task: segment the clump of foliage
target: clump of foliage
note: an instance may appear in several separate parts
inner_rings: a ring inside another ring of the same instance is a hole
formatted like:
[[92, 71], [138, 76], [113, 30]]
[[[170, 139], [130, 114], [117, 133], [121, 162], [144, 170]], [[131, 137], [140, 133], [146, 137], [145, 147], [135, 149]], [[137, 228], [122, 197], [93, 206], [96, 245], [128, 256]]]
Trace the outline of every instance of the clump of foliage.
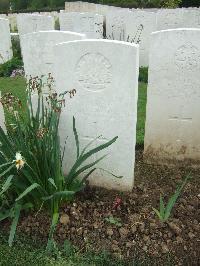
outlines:
[[139, 82], [149, 83], [148, 82], [148, 67], [140, 67], [139, 72]]
[[[27, 107], [24, 111], [26, 116], [21, 115], [20, 109], [22, 105], [20, 101], [10, 93], [2, 95], [1, 102], [6, 110], [9, 111], [12, 118], [12, 124], [7, 125], [7, 134], [0, 127], [0, 179], [3, 183], [0, 192], [1, 203], [0, 208], [0, 221], [8, 218], [12, 219], [9, 240], [10, 247], [13, 242], [16, 229], [21, 211], [33, 209], [39, 211], [44, 208], [48, 211], [51, 216], [52, 220], [47, 248], [50, 249], [54, 243], [53, 238], [53, 234], [59, 219], [59, 210], [62, 203], [72, 199], [76, 192], [84, 189], [88, 177], [96, 170], [96, 164], [105, 157], [105, 155], [93, 162], [88, 163], [88, 159], [95, 154], [105, 149], [116, 141], [117, 137], [98, 146], [90, 149], [91, 145], [95, 140], [90, 143], [82, 150], [80, 150], [79, 139], [75, 124], [75, 120], [73, 117], [73, 130], [76, 143], [77, 156], [73, 165], [66, 176], [63, 172], [62, 166], [64, 155], [61, 151], [60, 142], [59, 129], [60, 115], [65, 104], [65, 98], [68, 94], [70, 99], [77, 92], [74, 90], [65, 92], [58, 95], [53, 88], [53, 79], [50, 74], [45, 84], [41, 78], [31, 78], [27, 84]], [[37, 97], [37, 106], [33, 105], [33, 97]], [[42, 93], [48, 89], [48, 95]]]
[[189, 174], [184, 180], [181, 185], [179, 185], [175, 192], [170, 198], [168, 201], [168, 202], [165, 206], [164, 200], [162, 196], [160, 196], [160, 208], [159, 210], [154, 208], [153, 209], [156, 214], [161, 222], [165, 222], [169, 219], [173, 208], [176, 202], [187, 182], [190, 177]]
[[11, 73], [12, 75], [13, 70], [19, 69], [23, 68], [23, 61], [20, 59], [16, 57], [13, 57], [12, 59], [3, 64], [0, 64], [0, 77], [10, 77]]
[[120, 218], [116, 218], [112, 216], [108, 216], [110, 217], [106, 217], [105, 220], [106, 221], [111, 224], [118, 226], [116, 227], [121, 227], [122, 226], [121, 219]]

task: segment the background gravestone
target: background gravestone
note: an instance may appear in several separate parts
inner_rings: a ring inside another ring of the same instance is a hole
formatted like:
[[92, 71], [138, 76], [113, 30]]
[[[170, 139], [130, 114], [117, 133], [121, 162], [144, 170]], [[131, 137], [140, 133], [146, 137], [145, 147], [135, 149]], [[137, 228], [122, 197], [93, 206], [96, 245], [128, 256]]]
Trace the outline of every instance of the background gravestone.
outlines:
[[126, 23], [126, 18], [131, 11], [123, 10], [112, 10], [114, 11], [109, 11], [106, 15], [106, 35], [107, 39], [123, 41], [126, 41], [125, 37]]
[[173, 29], [178, 28], [200, 28], [200, 9], [178, 8], [176, 9], [164, 9], [158, 10], [157, 15], [157, 30]]
[[104, 19], [102, 15], [91, 13], [68, 12], [62, 12], [64, 13], [60, 13], [59, 19], [60, 23], [60, 29], [64, 31], [66, 30], [85, 34], [87, 38], [94, 38], [96, 39], [103, 38], [103, 19]]
[[33, 32], [42, 31], [54, 30], [54, 19], [52, 16], [48, 16], [35, 14], [19, 14], [21, 15], [17, 15], [17, 25], [19, 34], [21, 37], [21, 35]]
[[[121, 190], [132, 190], [134, 179], [135, 146], [136, 138], [137, 104], [138, 86], [138, 46], [122, 42], [105, 40], [84, 40], [60, 44], [55, 47], [55, 73], [56, 85], [60, 92], [72, 89], [76, 89], [77, 93], [73, 98], [68, 100], [62, 115], [60, 126], [60, 130], [62, 146], [67, 136], [66, 149], [66, 153], [63, 164], [66, 174], [74, 162], [76, 155], [75, 143], [72, 128], [72, 117], [75, 116], [77, 129], [82, 147], [83, 148], [86, 144], [100, 135], [103, 135], [93, 143], [93, 147], [113, 138], [118, 135], [118, 140], [107, 150], [99, 153], [88, 162], [92, 162], [104, 154], [108, 154], [104, 161], [99, 162], [98, 167], [108, 170], [119, 176], [123, 176], [122, 180], [114, 178], [109, 174], [102, 170], [96, 170], [90, 179], [91, 184]], [[124, 55], [119, 57], [122, 53]]]
[[152, 41], [150, 53], [149, 76], [147, 103], [147, 113], [145, 133], [145, 157], [147, 161], [151, 163], [172, 164], [176, 163], [194, 165], [200, 164], [200, 103], [200, 46], [200, 29], [176, 29], [163, 31], [152, 33]]
[[125, 39], [129, 41], [129, 42], [133, 42], [139, 44], [140, 48], [140, 63], [139, 61], [140, 66], [148, 66], [149, 57], [149, 53], [150, 39], [151, 33], [155, 31], [156, 29], [156, 17], [155, 13], [151, 12], [143, 11], [132, 11], [131, 13], [130, 11], [126, 18], [126, 22]]
[[37, 76], [46, 75], [53, 72], [53, 64], [54, 60], [53, 55], [53, 46], [59, 43], [64, 42], [82, 39], [85, 38], [85, 35], [77, 33], [72, 32], [56, 31], [42, 31], [26, 34], [21, 37], [21, 46], [24, 65], [25, 73], [28, 76]]
[[10, 32], [9, 23], [8, 19], [6, 19], [0, 18], [0, 64], [4, 63], [11, 59], [13, 55], [12, 50], [11, 37]]

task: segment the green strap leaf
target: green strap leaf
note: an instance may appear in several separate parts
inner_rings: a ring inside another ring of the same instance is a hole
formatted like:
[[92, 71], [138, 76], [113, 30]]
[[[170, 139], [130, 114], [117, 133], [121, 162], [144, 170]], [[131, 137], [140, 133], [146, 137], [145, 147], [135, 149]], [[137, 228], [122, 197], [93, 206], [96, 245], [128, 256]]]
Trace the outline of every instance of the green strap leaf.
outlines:
[[54, 180], [51, 178], [49, 178], [48, 180], [57, 190], [57, 187]]
[[29, 193], [36, 188], [40, 187], [40, 185], [36, 183], [35, 183], [31, 185], [22, 193], [20, 195], [15, 201], [19, 201], [21, 199]]
[[42, 197], [42, 200], [46, 201], [51, 199], [54, 198], [61, 197], [66, 196], [64, 197], [73, 195], [76, 193], [73, 191], [59, 191], [61, 192], [57, 192], [51, 195], [46, 197]]
[[8, 190], [11, 185], [11, 180], [12, 182], [13, 175], [10, 175], [7, 179], [5, 183], [4, 183], [2, 187], [2, 191], [0, 192], [0, 196], [5, 192]]
[[73, 131], [75, 139], [77, 152], [77, 159], [79, 156], [79, 140], [78, 135], [75, 124], [75, 119], [73, 116]]
[[18, 222], [20, 214], [21, 209], [21, 205], [17, 204], [16, 205], [14, 209], [14, 216], [12, 224], [11, 223], [11, 228], [8, 242], [10, 247], [11, 247], [13, 242], [16, 230], [16, 229]]
[[0, 177], [4, 176], [4, 175], [10, 171], [15, 165], [13, 163], [11, 166], [7, 168], [4, 172], [0, 174]]

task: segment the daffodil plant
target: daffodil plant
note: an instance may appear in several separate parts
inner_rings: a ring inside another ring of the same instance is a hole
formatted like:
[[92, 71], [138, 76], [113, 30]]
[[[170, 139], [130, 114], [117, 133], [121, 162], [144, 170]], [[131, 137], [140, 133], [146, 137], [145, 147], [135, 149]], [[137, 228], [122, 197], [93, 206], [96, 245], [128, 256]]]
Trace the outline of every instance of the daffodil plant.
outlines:
[[[72, 167], [69, 171], [68, 175], [64, 175], [62, 169], [62, 160], [63, 156], [60, 149], [59, 125], [60, 117], [65, 101], [66, 96], [69, 95], [69, 100], [76, 94], [75, 90], [65, 92], [59, 95], [53, 90], [53, 78], [49, 75], [46, 82], [43, 82], [42, 78], [30, 78], [27, 84], [27, 102], [23, 116], [20, 110], [23, 106], [19, 99], [15, 98], [11, 93], [4, 94], [1, 98], [1, 102], [6, 110], [10, 112], [12, 119], [12, 123], [7, 124], [7, 133], [0, 127], [0, 184], [3, 181], [0, 192], [0, 221], [8, 218], [12, 218], [9, 240], [9, 245], [12, 245], [21, 211], [33, 209], [38, 211], [44, 208], [49, 211], [52, 221], [47, 248], [50, 246], [53, 240], [53, 234], [59, 219], [59, 211], [60, 205], [73, 197], [75, 193], [83, 189], [87, 178], [96, 170], [96, 165], [104, 156], [92, 163], [87, 163], [87, 159], [97, 153], [106, 148], [115, 142], [117, 137], [99, 146], [89, 150], [89, 144], [80, 153], [79, 140], [74, 117], [73, 120], [73, 131], [76, 142], [77, 158]], [[37, 107], [33, 106], [33, 93], [37, 95]], [[6, 199], [1, 201], [1, 198]], [[48, 88], [48, 95], [46, 92]]]

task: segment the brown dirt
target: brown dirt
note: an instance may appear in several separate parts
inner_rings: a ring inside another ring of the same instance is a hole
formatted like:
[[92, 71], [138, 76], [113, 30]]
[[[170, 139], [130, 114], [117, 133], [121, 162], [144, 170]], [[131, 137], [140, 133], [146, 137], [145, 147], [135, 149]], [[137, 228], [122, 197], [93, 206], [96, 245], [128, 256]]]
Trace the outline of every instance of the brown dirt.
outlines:
[[[131, 262], [137, 253], [141, 257], [149, 256], [154, 261], [154, 265], [166, 265], [166, 258], [170, 257], [175, 265], [200, 265], [200, 171], [180, 168], [170, 168], [166, 166], [156, 166], [148, 165], [143, 162], [142, 152], [137, 150], [135, 173], [135, 187], [131, 193], [122, 193], [95, 188], [87, 188], [84, 192], [79, 194], [75, 201], [63, 207], [61, 211], [61, 224], [60, 222], [54, 239], [62, 242], [67, 238], [82, 251], [93, 250], [97, 252], [105, 249], [127, 261], [127, 265]], [[190, 171], [193, 178], [189, 181], [176, 204], [171, 217], [167, 223], [160, 223], [151, 207], [158, 208], [160, 194], [164, 194], [167, 200], [176, 189], [177, 185]], [[18, 232], [22, 232], [31, 237], [41, 239], [46, 241], [48, 234], [50, 223], [49, 217], [43, 213], [40, 212], [35, 218], [35, 214], [22, 217], [18, 228]], [[121, 219], [121, 226], [112, 225], [104, 219], [110, 216]], [[113, 208], [116, 198], [120, 198], [122, 202], [117, 208]]]

